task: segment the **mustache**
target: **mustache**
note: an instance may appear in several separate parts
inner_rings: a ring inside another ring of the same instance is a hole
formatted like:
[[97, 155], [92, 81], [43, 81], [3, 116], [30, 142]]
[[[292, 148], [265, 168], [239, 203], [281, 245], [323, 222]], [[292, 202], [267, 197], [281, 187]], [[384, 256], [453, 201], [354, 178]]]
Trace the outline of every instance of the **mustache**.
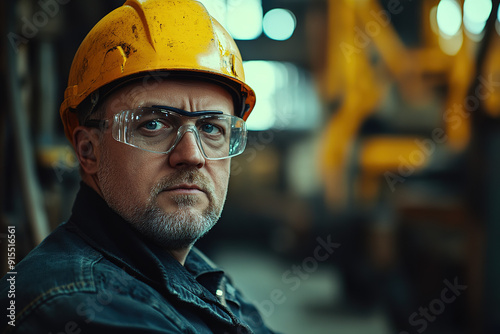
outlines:
[[153, 198], [159, 195], [163, 191], [167, 189], [184, 183], [191, 184], [195, 184], [211, 198], [213, 193], [214, 193], [214, 189], [208, 178], [196, 169], [189, 169], [185, 170], [177, 170], [172, 174], [168, 175], [160, 180], [151, 191], [151, 194]]

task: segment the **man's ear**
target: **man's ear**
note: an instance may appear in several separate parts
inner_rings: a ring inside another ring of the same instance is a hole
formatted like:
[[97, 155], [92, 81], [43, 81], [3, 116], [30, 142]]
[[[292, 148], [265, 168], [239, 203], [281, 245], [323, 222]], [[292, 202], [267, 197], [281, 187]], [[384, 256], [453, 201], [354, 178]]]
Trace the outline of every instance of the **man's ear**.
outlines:
[[82, 126], [78, 126], [73, 132], [73, 141], [77, 157], [84, 172], [90, 175], [97, 173], [99, 163], [97, 158], [96, 151], [98, 144], [98, 139], [95, 133], [90, 129]]

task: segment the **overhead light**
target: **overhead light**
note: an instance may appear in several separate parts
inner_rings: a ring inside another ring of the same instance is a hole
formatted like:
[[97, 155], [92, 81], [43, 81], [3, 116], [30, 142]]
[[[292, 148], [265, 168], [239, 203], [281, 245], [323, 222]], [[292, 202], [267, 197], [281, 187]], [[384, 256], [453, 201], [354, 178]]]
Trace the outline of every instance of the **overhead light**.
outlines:
[[293, 34], [295, 30], [296, 26], [296, 19], [293, 13], [286, 9], [279, 8], [275, 8], [267, 12], [264, 17], [263, 22], [263, 29], [265, 34], [270, 38], [274, 40], [283, 41], [289, 39]]
[[465, 0], [464, 5], [464, 16], [471, 21], [476, 22], [483, 22], [487, 20], [491, 12], [492, 8], [492, 4], [491, 0]]
[[476, 35], [481, 34], [484, 29], [487, 20], [490, 15], [492, 8], [492, 4], [491, 0], [465, 0], [464, 5], [464, 25], [468, 32]]
[[439, 29], [444, 35], [444, 37], [450, 37], [456, 35], [460, 30], [462, 22], [462, 15], [460, 7], [458, 3], [454, 0], [441, 0], [438, 6], [437, 11], [437, 22]]
[[248, 130], [260, 131], [267, 130], [273, 127], [275, 122], [276, 114], [273, 101], [273, 95], [276, 89], [276, 75], [273, 63], [266, 61], [246, 61], [244, 64], [246, 83], [253, 87], [259, 100], [251, 115], [247, 121]]
[[243, 1], [239, 0], [227, 0], [227, 29], [234, 39], [241, 40], [252, 40], [258, 38], [262, 33], [263, 12], [261, 0], [247, 0]]
[[255, 91], [257, 98], [257, 102], [255, 107], [247, 121], [248, 129], [252, 131], [265, 131], [270, 129], [291, 130], [309, 130], [319, 126], [321, 111], [319, 100], [312, 80], [308, 72], [291, 63], [259, 60], [260, 61], [244, 61], [244, 66], [246, 81]]

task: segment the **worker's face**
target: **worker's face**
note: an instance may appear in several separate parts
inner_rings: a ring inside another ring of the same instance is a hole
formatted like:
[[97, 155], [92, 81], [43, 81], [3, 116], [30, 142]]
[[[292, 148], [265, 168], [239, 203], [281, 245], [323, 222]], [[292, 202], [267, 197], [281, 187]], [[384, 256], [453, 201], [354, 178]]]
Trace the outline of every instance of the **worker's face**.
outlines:
[[[170, 249], [180, 249], [190, 245], [209, 230], [217, 221], [222, 210], [226, 195], [230, 171], [230, 159], [216, 160], [206, 160], [198, 148], [195, 136], [192, 132], [186, 132], [175, 148], [168, 155], [149, 152], [118, 142], [112, 138], [110, 131], [106, 131], [101, 142], [97, 180], [104, 198], [111, 207], [143, 234], [161, 245]], [[144, 86], [142, 82], [127, 86], [113, 93], [105, 102], [106, 119], [112, 119], [113, 115], [123, 110], [160, 105], [178, 108], [188, 111], [215, 110], [228, 114], [233, 114], [233, 102], [229, 93], [224, 89], [214, 84], [197, 81], [165, 80], [152, 87]]]

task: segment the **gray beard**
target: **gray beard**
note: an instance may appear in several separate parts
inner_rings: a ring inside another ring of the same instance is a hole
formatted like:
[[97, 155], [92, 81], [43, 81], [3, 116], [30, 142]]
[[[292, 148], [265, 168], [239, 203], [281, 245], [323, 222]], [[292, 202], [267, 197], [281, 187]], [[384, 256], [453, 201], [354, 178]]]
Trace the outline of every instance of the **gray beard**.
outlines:
[[[117, 197], [116, 192], [111, 183], [110, 172], [105, 166], [98, 173], [102, 194], [108, 205], [132, 226], [136, 230], [142, 235], [159, 246], [169, 250], [178, 250], [187, 248], [191, 246], [214, 226], [220, 217], [226, 196], [217, 201], [213, 187], [203, 175], [195, 169], [189, 170], [179, 170], [163, 179], [151, 190], [149, 200], [145, 206], [130, 206], [130, 199], [126, 201]], [[171, 213], [166, 213], [158, 206], [157, 197], [161, 192], [169, 187], [181, 183], [195, 183], [203, 189], [209, 200], [209, 206], [200, 214], [191, 213], [190, 208], [200, 200], [196, 196], [188, 195], [176, 195], [173, 199], [178, 209]]]
[[172, 213], [165, 213], [157, 205], [148, 205], [148, 207], [142, 210], [135, 209], [131, 216], [126, 218], [132, 227], [148, 239], [160, 246], [172, 250], [184, 249], [193, 245], [197, 240], [203, 236], [215, 225], [219, 218], [221, 210], [217, 210], [211, 203], [207, 209], [201, 214], [195, 214], [189, 211], [189, 207], [196, 203], [196, 199], [188, 195], [183, 196], [175, 196], [174, 201], [178, 204], [178, 209]]

